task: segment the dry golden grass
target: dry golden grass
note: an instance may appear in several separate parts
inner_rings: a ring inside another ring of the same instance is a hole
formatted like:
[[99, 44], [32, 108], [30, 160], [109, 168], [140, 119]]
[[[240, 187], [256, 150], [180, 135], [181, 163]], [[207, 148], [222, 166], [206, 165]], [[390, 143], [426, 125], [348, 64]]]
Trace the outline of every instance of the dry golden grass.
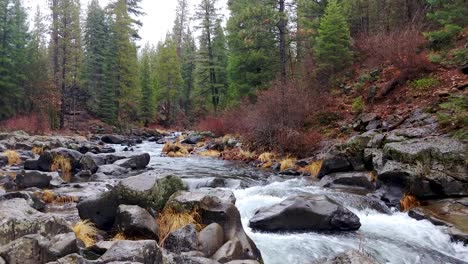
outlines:
[[72, 175], [72, 168], [71, 164], [70, 159], [67, 158], [61, 155], [58, 155], [54, 157], [53, 162], [51, 167], [51, 171], [61, 171], [61, 176], [64, 181], [69, 182], [71, 181]]
[[77, 238], [81, 240], [85, 245], [86, 247], [90, 247], [96, 243], [96, 237], [98, 233], [99, 230], [97, 229], [93, 223], [88, 220], [77, 222], [72, 228]]
[[273, 165], [273, 161], [269, 161], [264, 163], [260, 166], [263, 168], [268, 169], [266, 168], [271, 168]]
[[196, 145], [196, 147], [200, 148], [201, 147], [205, 146], [206, 142], [202, 141], [200, 143], [199, 141]]
[[65, 204], [76, 203], [80, 200], [76, 197], [70, 196], [59, 196], [55, 199], [54, 203], [61, 204]]
[[110, 240], [115, 241], [128, 240], [124, 233], [120, 232], [118, 233]]
[[239, 153], [240, 159], [244, 160], [245, 161], [251, 161], [257, 159], [257, 155], [253, 152], [247, 151], [241, 149]]
[[170, 233], [185, 226], [189, 224], [194, 224], [197, 231], [201, 231], [204, 227], [201, 223], [201, 217], [198, 208], [195, 208], [192, 212], [188, 212], [181, 213], [174, 209], [170, 207], [165, 207], [157, 219], [159, 226], [159, 233], [160, 245], [162, 245], [167, 237]]
[[412, 209], [413, 208], [420, 206], [420, 202], [418, 201], [416, 197], [406, 193], [400, 201], [400, 209], [402, 212], [406, 212]]
[[8, 158], [8, 164], [11, 165], [16, 165], [20, 163], [21, 161], [20, 156], [18, 152], [14, 150], [7, 150], [2, 154]]
[[272, 162], [275, 158], [275, 154], [270, 152], [265, 152], [260, 155], [259, 154], [258, 160], [263, 163], [267, 163]]
[[199, 152], [198, 155], [204, 157], [218, 157], [222, 154], [219, 151], [215, 150], [206, 150], [208, 151]]
[[56, 195], [53, 191], [49, 190], [43, 190], [42, 193], [39, 194], [42, 201], [46, 203], [53, 203], [55, 200], [56, 199]]
[[37, 155], [42, 155], [44, 151], [44, 147], [40, 146], [35, 146], [37, 147], [33, 147], [32, 152], [33, 153]]
[[175, 143], [169, 142], [165, 144], [162, 150], [162, 152], [166, 154], [170, 157], [185, 157], [189, 155], [192, 150], [193, 152], [193, 148], [186, 146], [180, 143]]
[[286, 170], [294, 167], [296, 163], [296, 159], [294, 158], [288, 157], [280, 162], [280, 169], [281, 171], [285, 171]]
[[373, 183], [377, 181], [378, 176], [377, 171], [373, 170], [374, 171], [369, 172], [369, 175], [371, 179], [371, 183], [372, 181]]
[[323, 164], [323, 160], [318, 160], [313, 162], [307, 166], [305, 168], [307, 172], [311, 174], [312, 177], [317, 177], [321, 169]]

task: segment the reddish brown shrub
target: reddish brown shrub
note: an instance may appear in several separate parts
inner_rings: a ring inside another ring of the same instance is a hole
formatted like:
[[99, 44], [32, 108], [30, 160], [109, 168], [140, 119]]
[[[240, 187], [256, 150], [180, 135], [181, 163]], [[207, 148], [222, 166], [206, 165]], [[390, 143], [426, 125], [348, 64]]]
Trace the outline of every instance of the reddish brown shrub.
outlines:
[[370, 36], [365, 35], [358, 37], [355, 43], [355, 48], [367, 59], [369, 63], [375, 66], [386, 64], [397, 66], [400, 70], [409, 70], [420, 71], [430, 68], [430, 64], [425, 55], [422, 51], [426, 43], [426, 40], [422, 34], [420, 28], [416, 26], [412, 26], [401, 29], [388, 32], [383, 32]]
[[320, 135], [307, 127], [315, 114], [324, 108], [326, 100], [325, 94], [321, 94], [311, 89], [303, 89], [291, 83], [284, 85], [276, 83], [269, 89], [258, 94], [256, 104], [245, 103], [235, 109], [228, 111], [217, 117], [208, 117], [199, 124], [198, 130], [208, 130], [218, 135], [233, 133], [241, 134], [251, 148], [260, 151], [273, 151], [283, 154], [291, 154], [298, 157], [304, 157], [310, 155], [318, 146], [321, 139]]
[[39, 115], [29, 115], [27, 116], [18, 116], [7, 120], [3, 122], [3, 126], [7, 131], [11, 131], [22, 130], [30, 134], [42, 134], [50, 132], [50, 127], [49, 123], [47, 119]]

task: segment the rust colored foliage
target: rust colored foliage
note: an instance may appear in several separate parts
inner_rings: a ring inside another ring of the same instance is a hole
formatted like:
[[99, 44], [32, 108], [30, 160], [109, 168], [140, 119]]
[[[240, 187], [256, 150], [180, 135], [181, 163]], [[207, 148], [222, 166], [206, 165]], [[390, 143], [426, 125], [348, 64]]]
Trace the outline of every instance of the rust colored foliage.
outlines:
[[3, 127], [8, 131], [13, 131], [22, 130], [30, 134], [44, 134], [50, 131], [50, 126], [47, 118], [37, 115], [31, 114], [33, 115], [20, 116], [14, 117], [7, 120], [3, 123]]

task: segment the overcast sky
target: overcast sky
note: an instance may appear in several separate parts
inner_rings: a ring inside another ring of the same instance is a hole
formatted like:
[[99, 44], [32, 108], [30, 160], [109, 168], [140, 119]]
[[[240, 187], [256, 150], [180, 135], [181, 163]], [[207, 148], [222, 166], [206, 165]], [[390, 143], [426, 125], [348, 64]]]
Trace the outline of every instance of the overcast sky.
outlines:
[[[142, 6], [146, 15], [141, 18], [143, 25], [140, 31], [142, 38], [141, 44], [148, 42], [154, 44], [165, 38], [167, 32], [172, 29], [175, 18], [175, 12], [177, 1], [175, 0], [142, 0]], [[47, 6], [47, 0], [23, 0], [30, 11], [30, 15], [34, 14], [37, 5], [41, 5], [46, 12], [48, 11]], [[227, 0], [219, 0], [219, 6], [226, 19], [228, 15], [227, 6]], [[192, 14], [193, 14], [194, 6], [199, 3], [200, 0], [189, 0]], [[86, 0], [81, 0], [82, 10], [84, 10], [90, 1]], [[103, 6], [109, 3], [112, 0], [100, 0], [100, 4]]]

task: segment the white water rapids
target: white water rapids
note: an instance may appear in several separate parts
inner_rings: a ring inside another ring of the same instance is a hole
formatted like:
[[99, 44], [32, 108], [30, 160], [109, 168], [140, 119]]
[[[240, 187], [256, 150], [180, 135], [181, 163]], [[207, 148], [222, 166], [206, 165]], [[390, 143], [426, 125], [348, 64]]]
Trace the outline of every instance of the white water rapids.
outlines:
[[[449, 235], [444, 233], [442, 227], [435, 226], [427, 220], [419, 221], [409, 217], [406, 213], [395, 212], [389, 216], [369, 209], [358, 209], [346, 206], [359, 216], [362, 226], [357, 232], [326, 233], [269, 233], [253, 232], [248, 226], [249, 220], [254, 214], [257, 209], [278, 203], [290, 196], [298, 194], [328, 194], [337, 192], [315, 186], [310, 182], [303, 179], [283, 179], [279, 176], [245, 165], [208, 158], [195, 157], [183, 158], [171, 158], [161, 157], [162, 146], [154, 143], [145, 143], [138, 146], [136, 150], [150, 153], [151, 157], [150, 166], [158, 171], [167, 172], [182, 177], [192, 189], [200, 187], [215, 178], [225, 179], [228, 187], [233, 190], [237, 200], [236, 205], [240, 212], [245, 230], [259, 248], [266, 264], [310, 264], [319, 259], [332, 257], [337, 254], [350, 249], [362, 250], [381, 263], [410, 264], [468, 263], [468, 247], [461, 244], [451, 242]], [[269, 177], [279, 179], [269, 184], [261, 180]], [[241, 186], [250, 186], [245, 189]]]

